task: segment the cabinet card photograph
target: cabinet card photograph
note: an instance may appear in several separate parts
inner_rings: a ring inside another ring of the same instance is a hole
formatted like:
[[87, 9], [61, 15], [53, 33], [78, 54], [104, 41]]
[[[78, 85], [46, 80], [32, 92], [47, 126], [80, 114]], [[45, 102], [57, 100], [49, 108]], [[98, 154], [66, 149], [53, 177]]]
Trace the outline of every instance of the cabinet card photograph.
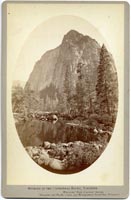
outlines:
[[8, 1], [3, 3], [2, 8], [3, 13], [2, 26], [3, 35], [2, 52], [2, 103], [3, 101], [2, 112], [3, 116], [2, 123], [2, 193], [4, 197], [17, 198], [122, 198], [128, 197], [128, 190], [129, 118], [129, 4], [125, 2], [98, 2], [74, 1], [66, 2], [62, 1], [58, 2], [44, 2]]

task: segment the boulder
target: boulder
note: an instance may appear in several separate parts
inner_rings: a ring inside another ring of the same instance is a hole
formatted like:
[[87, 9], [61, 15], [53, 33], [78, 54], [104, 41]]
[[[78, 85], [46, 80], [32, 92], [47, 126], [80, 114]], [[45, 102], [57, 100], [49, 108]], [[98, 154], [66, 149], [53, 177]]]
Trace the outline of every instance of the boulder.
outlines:
[[33, 156], [39, 155], [39, 149], [37, 147], [33, 147], [35, 148], [32, 148], [32, 152]]
[[58, 118], [55, 114], [52, 116], [53, 120], [58, 120]]
[[37, 155], [32, 157], [34, 161], [38, 163], [39, 156]]
[[68, 145], [69, 147], [73, 147], [73, 142], [69, 142]]
[[38, 164], [41, 165], [43, 164], [48, 165], [50, 160], [49, 156], [46, 152], [42, 152], [44, 153], [41, 153], [38, 160]]
[[54, 158], [50, 159], [49, 165], [52, 169], [59, 170], [64, 170], [65, 168], [65, 164], [61, 161], [57, 159], [52, 159]]
[[68, 143], [62, 143], [62, 147], [64, 147], [64, 148], [68, 147]]
[[51, 146], [50, 142], [46, 141], [43, 143], [43, 145], [45, 149], [49, 149]]
[[56, 144], [55, 143], [51, 143], [50, 149], [51, 148], [56, 148]]

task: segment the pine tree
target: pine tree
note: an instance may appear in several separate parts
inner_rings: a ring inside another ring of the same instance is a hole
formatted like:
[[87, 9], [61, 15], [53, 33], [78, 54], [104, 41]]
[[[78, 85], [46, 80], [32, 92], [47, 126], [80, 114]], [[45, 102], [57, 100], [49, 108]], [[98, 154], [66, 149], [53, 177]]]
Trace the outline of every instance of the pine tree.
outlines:
[[76, 86], [76, 90], [77, 104], [77, 109], [79, 114], [82, 115], [83, 115], [85, 107], [85, 99], [84, 101], [85, 93], [85, 79], [84, 81], [85, 71], [84, 64], [80, 63], [79, 63], [77, 67], [78, 78]]
[[112, 58], [110, 53], [107, 50], [104, 44], [101, 49], [100, 58], [100, 63], [98, 67], [98, 78], [96, 87], [97, 99], [99, 114], [107, 114], [111, 116], [116, 115], [118, 98], [118, 87], [117, 76], [115, 66]]
[[66, 109], [68, 113], [70, 112], [73, 107], [74, 103], [74, 92], [73, 79], [72, 74], [73, 74], [71, 70], [71, 67], [70, 66], [66, 66], [65, 77], [64, 85], [63, 88], [64, 86], [63, 94], [64, 92], [63, 97], [63, 101], [64, 101], [66, 105]]
[[92, 95], [93, 97], [92, 92], [92, 86], [91, 82], [92, 82], [90, 77], [89, 74], [91, 74], [90, 69], [91, 71], [91, 67], [89, 64], [85, 66], [85, 78], [84, 76], [85, 85], [84, 92], [85, 90], [84, 94], [85, 92], [85, 108], [87, 111], [88, 112], [92, 113], [93, 111], [93, 105], [92, 98], [93, 98]]

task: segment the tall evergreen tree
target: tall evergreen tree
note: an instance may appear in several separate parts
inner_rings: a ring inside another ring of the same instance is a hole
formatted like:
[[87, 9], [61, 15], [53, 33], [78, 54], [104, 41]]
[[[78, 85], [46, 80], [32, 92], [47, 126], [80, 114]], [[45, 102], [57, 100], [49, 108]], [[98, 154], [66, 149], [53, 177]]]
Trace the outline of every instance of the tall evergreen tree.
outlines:
[[71, 66], [66, 66], [65, 78], [64, 85], [64, 99], [66, 102], [66, 108], [69, 113], [70, 111], [73, 107], [74, 101], [74, 93], [73, 78], [73, 74], [71, 70]]
[[85, 95], [85, 108], [87, 111], [88, 112], [92, 113], [93, 111], [93, 105], [92, 98], [94, 97], [91, 97], [95, 94], [92, 94], [92, 84], [91, 84], [92, 82], [90, 77], [89, 74], [91, 74], [90, 69], [91, 71], [91, 67], [90, 65], [92, 64], [89, 64], [85, 66], [85, 75], [84, 79], [85, 83], [85, 87], [84, 89], [85, 93], [84, 97]]
[[77, 109], [79, 113], [79, 114], [83, 115], [85, 107], [85, 99], [84, 101], [85, 95], [85, 81], [84, 79], [85, 75], [85, 71], [84, 64], [80, 63], [79, 63], [77, 67], [78, 78], [76, 86], [76, 90], [77, 102]]
[[118, 87], [117, 76], [115, 66], [111, 55], [107, 50], [104, 44], [101, 49], [100, 58], [100, 63], [98, 67], [98, 78], [96, 87], [97, 99], [99, 114], [108, 114], [111, 116], [115, 115], [117, 110], [118, 92]]

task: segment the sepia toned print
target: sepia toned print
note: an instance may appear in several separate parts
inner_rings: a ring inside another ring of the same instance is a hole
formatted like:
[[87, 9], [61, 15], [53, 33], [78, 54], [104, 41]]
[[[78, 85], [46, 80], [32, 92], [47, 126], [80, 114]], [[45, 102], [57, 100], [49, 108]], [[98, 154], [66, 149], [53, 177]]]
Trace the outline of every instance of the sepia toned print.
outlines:
[[40, 59], [36, 62], [30, 75], [26, 83], [14, 80], [12, 88], [12, 109], [16, 127], [19, 137], [25, 149], [31, 158], [40, 166], [52, 172], [62, 174], [70, 174], [78, 172], [87, 168], [93, 164], [100, 156], [109, 142], [113, 132], [117, 115], [118, 101], [118, 82], [116, 69], [112, 55], [104, 44], [100, 45], [91, 35], [86, 35], [76, 30], [68, 30], [63, 37], [61, 44], [43, 54]]
[[89, 2], [85, 1], [79, 2], [12, 2], [8, 1], [3, 3], [2, 10], [2, 80], [2, 183], [1, 192], [4, 198], [76, 198], [105, 198], [127, 198], [129, 191], [129, 5], [125, 2]]

